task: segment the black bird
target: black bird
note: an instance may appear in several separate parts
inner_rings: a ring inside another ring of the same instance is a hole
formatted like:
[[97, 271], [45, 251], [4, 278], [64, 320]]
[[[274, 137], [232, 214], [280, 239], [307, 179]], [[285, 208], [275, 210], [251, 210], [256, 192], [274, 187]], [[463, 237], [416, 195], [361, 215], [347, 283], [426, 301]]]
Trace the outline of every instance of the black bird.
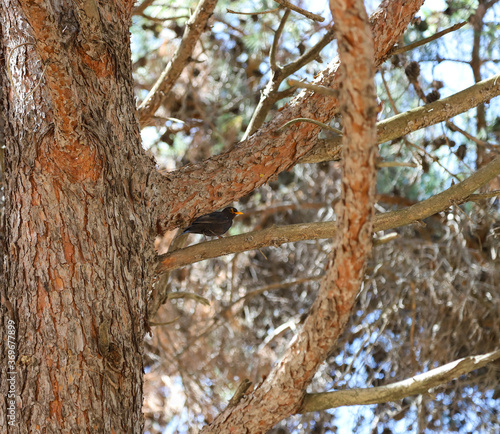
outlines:
[[228, 207], [220, 212], [214, 212], [201, 216], [194, 220], [191, 226], [187, 227], [182, 233], [191, 233], [202, 234], [206, 236], [216, 236], [220, 239], [222, 234], [226, 233], [232, 225], [234, 216], [244, 214], [238, 211], [233, 207]]

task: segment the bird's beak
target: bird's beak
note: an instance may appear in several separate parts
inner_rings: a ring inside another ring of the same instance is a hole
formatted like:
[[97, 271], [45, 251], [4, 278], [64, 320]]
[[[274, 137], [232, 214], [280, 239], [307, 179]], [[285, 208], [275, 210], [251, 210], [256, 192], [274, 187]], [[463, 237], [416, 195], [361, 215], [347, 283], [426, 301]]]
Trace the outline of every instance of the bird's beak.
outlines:
[[244, 214], [244, 213], [237, 211], [233, 213], [236, 215], [240, 215]]

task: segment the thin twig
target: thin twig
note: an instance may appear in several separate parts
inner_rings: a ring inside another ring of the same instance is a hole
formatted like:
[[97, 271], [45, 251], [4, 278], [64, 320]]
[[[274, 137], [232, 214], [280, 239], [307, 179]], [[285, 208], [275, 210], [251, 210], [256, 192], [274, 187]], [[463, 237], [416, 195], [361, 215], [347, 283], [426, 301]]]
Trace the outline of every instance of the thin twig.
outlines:
[[153, 327], [154, 326], [160, 326], [169, 325], [177, 321], [182, 317], [180, 316], [178, 316], [174, 319], [169, 321], [163, 322], [149, 322], [149, 326]]
[[393, 111], [395, 115], [399, 115], [399, 111], [396, 106], [391, 94], [388, 84], [385, 79], [384, 71], [382, 70], [381, 69], [380, 74], [381, 78], [390, 104]]
[[424, 104], [428, 104], [427, 98], [419, 82], [418, 77], [414, 78], [412, 78], [408, 77], [409, 81], [413, 86], [415, 91], [418, 96], [423, 102]]
[[473, 194], [461, 202], [459, 203], [462, 203], [466, 201], [476, 201], [483, 200], [495, 197], [500, 196], [500, 190], [495, 190], [487, 193], [477, 194]]
[[416, 324], [416, 311], [415, 288], [415, 283], [410, 281], [411, 293], [411, 309], [412, 313], [411, 316], [410, 337], [410, 341], [411, 361], [415, 367], [416, 364], [415, 347], [414, 339]]
[[451, 121], [446, 121], [446, 126], [451, 130], [457, 132], [461, 134], [478, 145], [479, 146], [490, 148], [496, 148], [500, 147], [500, 145], [494, 145], [479, 139], [459, 127]]
[[285, 7], [301, 14], [312, 20], [322, 22], [326, 19], [321, 16], [310, 12], [309, 12], [305, 10], [294, 5], [287, 0], [273, 0], [277, 3]]
[[308, 118], [298, 118], [294, 119], [291, 119], [293, 120], [287, 122], [275, 131], [279, 132], [288, 127], [296, 123], [301, 122], [307, 122], [312, 123], [319, 126], [324, 129], [331, 131], [339, 135], [342, 135], [342, 131], [336, 128], [330, 126], [319, 121]]
[[434, 162], [439, 165], [442, 169], [455, 179], [460, 182], [461, 180], [458, 176], [454, 174], [449, 170], [440, 162], [438, 157], [434, 156], [427, 151], [422, 147], [413, 143], [407, 139], [405, 137], [404, 141], [407, 146], [417, 149], [427, 156]]
[[179, 292], [168, 293], [166, 298], [169, 300], [181, 298], [194, 300], [206, 306], [210, 306], [210, 301], [207, 299], [197, 294], [187, 292], [177, 291]]
[[377, 164], [377, 168], [394, 167], [409, 167], [414, 168], [418, 167], [418, 165], [414, 163], [405, 162], [389, 161], [386, 161], [382, 162], [378, 162]]
[[286, 9], [282, 18], [281, 19], [279, 26], [275, 33], [269, 55], [270, 59], [270, 66], [272, 71], [277, 71], [279, 68], [276, 62], [276, 55], [278, 50], [278, 46], [279, 40], [283, 31], [287, 20], [291, 12], [290, 9]]
[[[461, 163], [461, 164], [465, 166], [467, 170], [471, 173], [473, 172], [473, 169], [466, 163], [464, 158], [465, 154], [461, 158], [458, 154], [460, 147], [456, 151], [452, 151], [452, 152]], [[450, 150], [455, 145], [450, 142], [450, 141], [445, 130], [445, 128], [443, 124], [441, 124], [441, 126], [446, 143]]]
[[216, 317], [221, 317], [225, 315], [227, 311], [231, 310], [234, 306], [244, 301], [246, 302], [251, 299], [265, 292], [284, 289], [293, 286], [308, 282], [320, 280], [324, 276], [322, 275], [302, 278], [287, 282], [281, 282], [272, 284], [253, 290], [231, 303], [222, 310]]
[[[452, 202], [453, 206], [454, 204], [454, 209], [456, 210], [464, 216], [469, 222], [469, 223], [474, 224], [474, 221], [470, 218], [468, 214], [457, 205], [460, 205], [456, 202]], [[479, 250], [482, 250], [481, 246]]]
[[320, 94], [328, 96], [332, 96], [338, 99], [339, 93], [340, 93], [338, 89], [327, 88], [327, 87], [306, 82], [293, 79], [290, 79], [286, 82], [291, 86], [299, 88], [305, 88], [313, 91]]
[[335, 39], [335, 26], [332, 25], [317, 43], [312, 47], [304, 52], [300, 57], [293, 61], [288, 64], [282, 68], [284, 73], [282, 79], [283, 79], [298, 71], [301, 68], [313, 60], [318, 57], [323, 48]]
[[395, 48], [388, 54], [392, 56], [406, 52], [435, 40], [446, 34], [457, 30], [461, 28], [467, 24], [467, 22], [463, 22], [454, 25], [446, 29], [436, 33], [429, 37], [415, 42], [410, 44], [403, 47]]
[[144, 18], [154, 22], [157, 23], [163, 23], [167, 21], [169, 21], [181, 19], [189, 19], [191, 15], [183, 15], [170, 17], [162, 18], [154, 17], [147, 15], [144, 13], [140, 13], [139, 15]]
[[279, 7], [274, 9], [263, 11], [244, 12], [234, 11], [227, 8], [226, 11], [229, 13], [243, 15], [252, 15], [250, 16], [257, 15], [261, 15], [271, 13], [273, 13], [283, 8], [281, 7]]

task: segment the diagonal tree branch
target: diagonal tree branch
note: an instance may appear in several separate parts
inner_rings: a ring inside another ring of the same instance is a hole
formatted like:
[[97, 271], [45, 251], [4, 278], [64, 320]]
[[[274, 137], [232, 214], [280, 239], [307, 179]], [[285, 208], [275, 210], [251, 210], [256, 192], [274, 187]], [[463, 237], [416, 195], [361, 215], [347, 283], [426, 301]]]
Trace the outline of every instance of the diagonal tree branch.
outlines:
[[335, 39], [335, 27], [331, 26], [325, 34], [320, 40], [317, 44], [307, 50], [299, 57], [293, 61], [292, 61], [283, 67], [283, 78], [285, 78], [292, 74], [293, 74], [313, 60], [318, 57], [320, 53], [329, 43]]
[[364, 275], [365, 261], [371, 250], [372, 220], [374, 209], [376, 170], [375, 166], [376, 114], [376, 100], [374, 80], [373, 41], [363, 0], [336, 0], [334, 4], [330, 3], [338, 31], [339, 54], [343, 62], [340, 75], [344, 78], [341, 99], [343, 111], [345, 156], [344, 163], [342, 196], [343, 208], [339, 224], [341, 229], [338, 246], [335, 250], [321, 284], [321, 288], [301, 331], [290, 345], [283, 358], [274, 368], [269, 375], [250, 395], [243, 399], [234, 407], [228, 407], [204, 432], [230, 433], [241, 432], [265, 432], [282, 419], [297, 411], [302, 402], [306, 388], [335, 342], [347, 319]]
[[[434, 124], [445, 121], [495, 97], [500, 95], [500, 74], [475, 84], [466, 89], [448, 97], [394, 116], [378, 123], [378, 129], [377, 144], [391, 141], [410, 133]], [[317, 145], [305, 156], [297, 162], [301, 163], [316, 163], [340, 158], [341, 143], [342, 137], [335, 137], [328, 140], [317, 140]]]
[[273, 42], [269, 54], [269, 58], [270, 66], [272, 71], [276, 71], [280, 68], [277, 64], [276, 57], [279, 44], [280, 38], [282, 34], [286, 23], [291, 12], [290, 9], [286, 9], [280, 21], [280, 23], [274, 35]]
[[[276, 246], [286, 243], [307, 240], [334, 238], [337, 232], [338, 222], [318, 222], [314, 223], [299, 224], [268, 228], [261, 230], [190, 246], [158, 257], [159, 262], [156, 273], [161, 273], [204, 260], [224, 255], [271, 246]], [[472, 193], [496, 177], [500, 175], [500, 156], [473, 174], [469, 178], [430, 198], [404, 209], [376, 215], [374, 222], [374, 232], [397, 228], [429, 217], [445, 209], [454, 204], [466, 202], [469, 198], [474, 199]]]
[[329, 409], [343, 406], [376, 404], [397, 401], [410, 396], [428, 393], [430, 389], [434, 388], [484, 366], [500, 358], [500, 349], [483, 355], [466, 357], [407, 379], [391, 384], [380, 387], [346, 390], [313, 394], [306, 394], [303, 405], [297, 413], [304, 413]]
[[[246, 130], [242, 140], [244, 140], [261, 127], [265, 120], [267, 115], [273, 106], [280, 98], [285, 96], [278, 91], [281, 84], [287, 77], [294, 73], [317, 57], [319, 54], [335, 37], [334, 27], [332, 26], [315, 45], [305, 52], [300, 57], [286, 65], [281, 67], [277, 66], [275, 58], [278, 47], [278, 41], [283, 28], [284, 23], [290, 11], [291, 10], [287, 9], [276, 32], [270, 52], [270, 63], [272, 75], [263, 92]], [[295, 92], [294, 88], [289, 90]]]
[[[447, 120], [445, 124], [452, 131], [457, 132], [461, 134], [469, 140], [475, 143], [479, 146], [480, 146], [492, 149], [495, 148], [499, 148], [499, 145], [495, 145], [485, 141], [481, 140], [462, 129], [449, 120]], [[500, 94], [500, 85], [498, 91]]]
[[214, 10], [218, 0], [200, 0], [194, 13], [186, 24], [186, 28], [180, 44], [176, 52], [158, 79], [146, 98], [139, 107], [138, 112], [140, 124], [143, 124], [154, 115], [164, 99], [166, 98], [176, 82], [182, 71], [192, 55], [195, 46], [198, 41], [201, 34], [206, 28], [207, 22]]
[[300, 8], [296, 6], [287, 0], [275, 0], [276, 2], [285, 7], [301, 14], [311, 19], [316, 21], [323, 22], [324, 18], [321, 16], [310, 12]]
[[139, 15], [143, 13], [148, 7], [154, 3], [154, 0], [143, 0], [142, 2], [134, 7], [133, 6], [132, 13], [134, 15]]
[[467, 24], [467, 21], [460, 23], [458, 23], [448, 28], [441, 31], [437, 32], [431, 36], [402, 47], [395, 47], [391, 52], [391, 56], [403, 53], [409, 51], [433, 41], [449, 33], [457, 30], [461, 28]]
[[[247, 139], [241, 142], [225, 153], [210, 158], [198, 164], [189, 165], [171, 173], [164, 173], [163, 176], [153, 175], [152, 180], [155, 184], [156, 194], [151, 200], [152, 209], [155, 214], [157, 231], [161, 232], [185, 225], [196, 217], [222, 207], [261, 186], [274, 176], [292, 166], [310, 151], [316, 141], [320, 128], [311, 124], [295, 125], [280, 133], [276, 133], [277, 129], [288, 121], [300, 117], [313, 118], [321, 122], [328, 122], [338, 109], [337, 99], [307, 91], [303, 91], [296, 97], [268, 123]], [[422, 4], [424, 0], [395, 0], [388, 2], [383, 2], [381, 8], [374, 13], [370, 21], [373, 33], [375, 53], [374, 58], [377, 65], [385, 60], [388, 52], [396, 42]], [[333, 60], [325, 70], [319, 73], [313, 84], [334, 88], [338, 86], [337, 76], [338, 60]], [[175, 202], [168, 200], [173, 194], [176, 198]], [[227, 189], [226, 185], [231, 185], [231, 189]]]
[[460, 203], [467, 200], [467, 197], [496, 177], [500, 175], [500, 157], [498, 157], [480, 169], [465, 180], [457, 184], [453, 185], [448, 189], [424, 201], [404, 209], [388, 213], [381, 214], [377, 216], [377, 230], [384, 230], [396, 228], [409, 223], [414, 222], [435, 214], [456, 203]]

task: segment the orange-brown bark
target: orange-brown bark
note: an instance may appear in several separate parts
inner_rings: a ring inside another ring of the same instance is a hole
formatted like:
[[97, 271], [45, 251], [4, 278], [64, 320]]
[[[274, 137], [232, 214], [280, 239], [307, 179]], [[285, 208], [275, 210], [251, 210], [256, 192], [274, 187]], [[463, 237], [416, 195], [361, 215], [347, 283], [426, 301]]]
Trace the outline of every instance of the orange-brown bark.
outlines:
[[[68, 2], [55, 9], [46, 2], [24, 1], [22, 7], [15, 1], [0, 10], [2, 29], [0, 36], [1, 62], [0, 74], [1, 102], [5, 124], [6, 226], [6, 267], [0, 283], [2, 306], [9, 306], [5, 321], [14, 321], [16, 332], [16, 424], [7, 427], [13, 432], [140, 432], [142, 428], [142, 360], [147, 291], [150, 287], [151, 266], [154, 255], [154, 219], [148, 208], [152, 194], [148, 176], [156, 169], [141, 147], [133, 93], [128, 42], [128, 19], [119, 8], [101, 9], [99, 17], [114, 16], [115, 24], [104, 31], [106, 50], [95, 40], [85, 40], [85, 14], [81, 15]], [[10, 53], [11, 81], [7, 75], [5, 61]], [[27, 45], [17, 46], [24, 41], [35, 41]], [[2, 361], [6, 353], [1, 345]], [[6, 379], [2, 373], [2, 388]]]
[[[158, 219], [158, 229], [162, 231], [184, 226], [195, 217], [222, 207], [264, 184], [281, 172], [290, 168], [302, 157], [310, 151], [320, 130], [318, 126], [307, 123], [296, 124], [278, 133], [277, 129], [292, 119], [304, 117], [328, 123], [338, 108], [338, 101], [334, 98], [307, 91], [303, 91], [271, 120], [246, 140], [238, 144], [228, 152], [211, 158], [200, 163], [184, 167], [177, 171], [167, 174], [159, 189], [164, 192], [158, 204], [160, 211]], [[372, 14], [370, 24], [373, 32], [375, 64], [380, 66], [422, 4], [423, 0], [383, 2], [381, 9]], [[314, 84], [335, 88], [339, 86], [337, 70], [339, 65], [338, 61], [334, 59], [326, 69], [319, 74]], [[169, 195], [176, 196], [175, 202], [170, 202]]]
[[[0, 62], [1, 101], [6, 127], [5, 169], [6, 173], [6, 268], [1, 290], [2, 302], [17, 330], [18, 422], [27, 432], [36, 429], [49, 432], [88, 431], [140, 432], [142, 425], [142, 359], [147, 297], [154, 269], [153, 230], [159, 221], [161, 229], [170, 228], [242, 196], [293, 164], [310, 149], [319, 129], [309, 124], [294, 125], [277, 136], [275, 130], [289, 119], [304, 116], [326, 121], [337, 108], [336, 100], [305, 92], [289, 104], [273, 121], [230, 152], [160, 178], [141, 147], [132, 86], [128, 28], [131, 3], [62, 2], [57, 9], [42, 1], [26, 0], [1, 9]], [[423, 2], [388, 1], [382, 14], [374, 14], [375, 62], [380, 63]], [[280, 417], [298, 407], [305, 386], [316, 368], [318, 356], [307, 352], [296, 354], [293, 346], [289, 355], [304, 366], [296, 372], [290, 394], [278, 397], [285, 405]], [[336, 86], [338, 63], [334, 63], [318, 77], [318, 84]], [[364, 235], [367, 223], [357, 219], [351, 223]], [[7, 75], [5, 61], [12, 50], [16, 51], [10, 59], [12, 82]], [[349, 303], [339, 300], [339, 311], [346, 315]], [[286, 380], [290, 364], [279, 367]], [[341, 320], [331, 319], [332, 326], [339, 331]], [[355, 277], [363, 267], [357, 267], [349, 272]], [[276, 404], [271, 403], [265, 412], [272, 414]], [[324, 352], [331, 339], [318, 346]]]
[[343, 63], [340, 71], [342, 76], [341, 103], [343, 108], [344, 140], [342, 211], [340, 215], [338, 244], [322, 281], [319, 293], [300, 332], [296, 335], [282, 359], [260, 385], [237, 405], [226, 408], [204, 432], [229, 433], [263, 433], [287, 416], [299, 410], [306, 391], [320, 365], [325, 359], [344, 327], [363, 279], [365, 262], [371, 250], [371, 237], [373, 226], [373, 205], [375, 200], [376, 102], [374, 81], [373, 42], [367, 17], [362, 0], [335, 0], [331, 7], [337, 30], [339, 55]]

